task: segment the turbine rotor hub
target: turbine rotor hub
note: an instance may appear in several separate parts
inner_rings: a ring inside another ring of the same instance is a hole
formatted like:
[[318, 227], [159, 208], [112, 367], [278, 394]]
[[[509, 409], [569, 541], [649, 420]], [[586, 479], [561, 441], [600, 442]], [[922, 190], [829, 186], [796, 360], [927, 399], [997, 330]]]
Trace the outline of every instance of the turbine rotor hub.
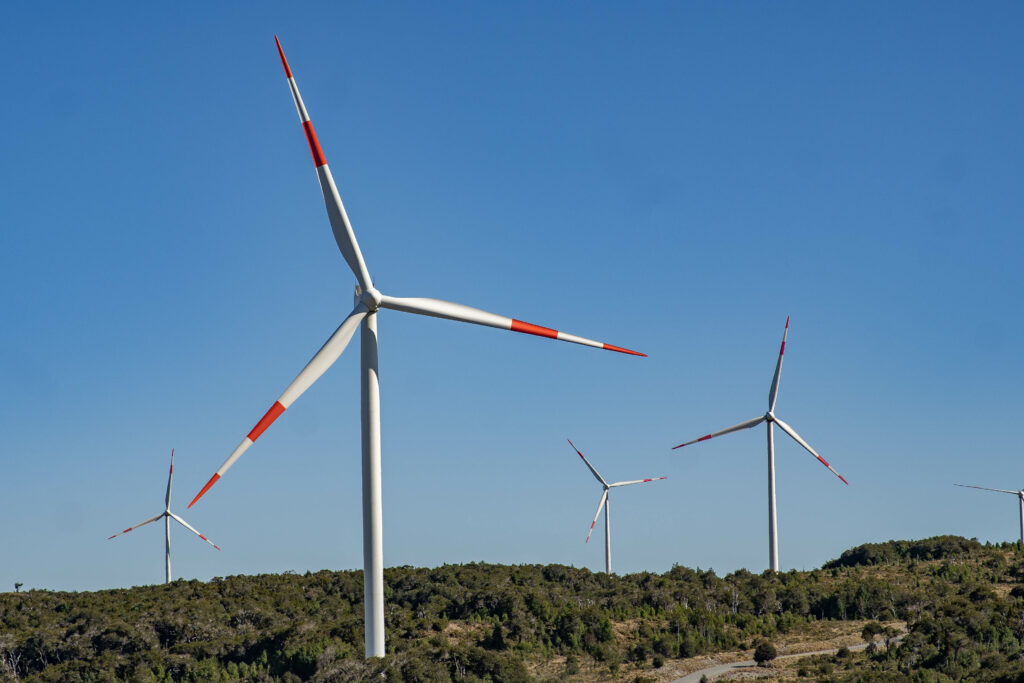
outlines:
[[775, 421], [775, 417], [772, 411], [768, 411], [765, 415], [765, 420], [770, 423], [771, 423]]
[[362, 303], [368, 308], [370, 312], [374, 312], [379, 309], [382, 298], [382, 294], [375, 288], [371, 286], [368, 290], [362, 291], [358, 286], [356, 289], [357, 300]]

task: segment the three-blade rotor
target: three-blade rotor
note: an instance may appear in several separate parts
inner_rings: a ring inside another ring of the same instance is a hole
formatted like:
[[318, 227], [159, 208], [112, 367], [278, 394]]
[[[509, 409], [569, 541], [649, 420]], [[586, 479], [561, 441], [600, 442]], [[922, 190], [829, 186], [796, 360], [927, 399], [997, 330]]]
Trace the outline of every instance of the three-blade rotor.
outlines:
[[326, 343], [224, 462], [190, 503], [189, 508], [198, 501], [279, 416], [333, 364], [346, 348], [356, 329], [366, 316], [381, 309], [387, 309], [481, 325], [633, 355], [645, 356], [639, 352], [499, 315], [461, 304], [430, 298], [403, 298], [387, 296], [375, 289], [332, 175], [280, 43], [275, 36], [275, 40], [289, 86], [315, 166], [333, 233], [342, 255], [358, 281], [360, 298], [354, 309]]
[[787, 317], [776, 366], [773, 376], [768, 398], [768, 411], [765, 415], [745, 421], [722, 430], [708, 434], [673, 447], [675, 449], [711, 439], [722, 435], [755, 427], [763, 422], [768, 422], [769, 426], [774, 423], [834, 474], [844, 483], [848, 485], [848, 481], [841, 475], [790, 426], [774, 415], [774, 410], [779, 391], [780, 379], [790, 318]]
[[165, 498], [165, 510], [159, 514], [135, 525], [127, 528], [107, 538], [109, 540], [137, 529], [151, 523], [167, 517], [173, 519], [200, 538], [215, 548], [221, 550], [218, 546], [176, 514], [170, 511], [170, 501], [172, 488], [174, 449], [172, 449], [171, 456], [171, 462]]
[[573, 443], [570, 439], [569, 443], [579, 456], [597, 480], [602, 485], [603, 490], [596, 513], [589, 528], [585, 543], [588, 543], [595, 525], [608, 498], [608, 493], [611, 488], [619, 487], [668, 479], [665, 477], [647, 478], [639, 480], [622, 481], [609, 484]]

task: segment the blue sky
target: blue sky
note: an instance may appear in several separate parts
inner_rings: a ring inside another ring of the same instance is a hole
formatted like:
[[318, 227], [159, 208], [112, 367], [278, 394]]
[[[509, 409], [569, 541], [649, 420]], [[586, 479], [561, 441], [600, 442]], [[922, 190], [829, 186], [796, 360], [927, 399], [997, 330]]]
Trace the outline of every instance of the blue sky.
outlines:
[[622, 4], [246, 4], [3, 6], [7, 104], [0, 112], [2, 326], [0, 330], [1, 587], [92, 589], [162, 581], [162, 531], [156, 524], [108, 543], [106, 536], [161, 511], [169, 450], [177, 448], [174, 509], [224, 548], [220, 554], [182, 532], [173, 537], [175, 576], [206, 578], [231, 574], [361, 567], [358, 358], [355, 346], [281, 418], [199, 504], [183, 508], [350, 310], [353, 279], [333, 241], [313, 168], [272, 40], [279, 34], [378, 287], [388, 295], [439, 297], [647, 352], [639, 358], [394, 312], [380, 315], [386, 565], [482, 561], [603, 567], [602, 538], [582, 543], [601, 491], [564, 440], [571, 438], [609, 480], [668, 475], [668, 481], [613, 492], [613, 552], [616, 571], [666, 570], [676, 563], [724, 571], [767, 566], [766, 469], [762, 428], [673, 453], [671, 445], [763, 413], [783, 322], [793, 316], [777, 411], [852, 483], [846, 488], [796, 445], [776, 436], [782, 568], [812, 568], [858, 543], [952, 533], [996, 541], [1018, 536], [1016, 502], [1009, 496], [955, 489], [954, 481], [1002, 488], [1024, 487], [1018, 442], [1024, 325], [1020, 312], [1024, 161], [1021, 26], [1024, 10], [1017, 3], [689, 3]]

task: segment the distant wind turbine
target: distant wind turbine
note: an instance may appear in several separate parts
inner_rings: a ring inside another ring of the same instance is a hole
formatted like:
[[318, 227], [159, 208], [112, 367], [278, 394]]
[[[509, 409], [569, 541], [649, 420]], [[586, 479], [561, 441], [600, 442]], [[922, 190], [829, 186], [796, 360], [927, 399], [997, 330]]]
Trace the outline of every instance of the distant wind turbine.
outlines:
[[378, 312], [388, 309], [408, 313], [480, 325], [638, 356], [645, 354], [456, 303], [430, 298], [388, 296], [375, 288], [327, 162], [281, 45], [275, 38], [285, 75], [312, 157], [335, 240], [345, 261], [357, 280], [354, 309], [217, 470], [188, 506], [194, 505], [289, 407], [339, 359], [357, 330], [361, 328], [361, 398], [364, 603], [364, 650], [367, 658], [385, 656], [380, 401], [378, 367]]
[[597, 520], [603, 508], [605, 515], [605, 547], [606, 573], [611, 574], [610, 516], [609, 511], [609, 492], [612, 488], [667, 479], [667, 477], [661, 477], [619, 482], [609, 484], [589, 462], [578, 448], [569, 440], [570, 444], [603, 488], [603, 492], [595, 516], [589, 529], [585, 543], [588, 543]]
[[982, 490], [1005, 493], [1015, 495], [1019, 499], [1020, 515], [1020, 524], [1021, 542], [1024, 546], [1024, 490], [1015, 491], [990, 488], [969, 485], [957, 484], [953, 484], [957, 486]]
[[170, 503], [172, 487], [174, 448], [171, 452], [171, 461], [165, 499], [165, 510], [160, 514], [107, 538], [109, 540], [143, 526], [161, 519], [165, 519], [165, 583], [171, 583], [170, 531], [170, 520], [173, 519], [219, 551], [219, 547], [190, 525], [183, 519], [170, 511]]
[[816, 458], [844, 483], [849, 484], [836, 470], [787, 424], [773, 414], [778, 393], [780, 376], [789, 324], [788, 315], [775, 371], [769, 392], [768, 410], [764, 415], [738, 424], [723, 430], [703, 436], [697, 439], [675, 446], [674, 449], [700, 442], [725, 434], [755, 427], [763, 422], [767, 423], [768, 474], [769, 494], [769, 528], [770, 568], [777, 572], [779, 567], [778, 556], [776, 504], [773, 423], [777, 425]]

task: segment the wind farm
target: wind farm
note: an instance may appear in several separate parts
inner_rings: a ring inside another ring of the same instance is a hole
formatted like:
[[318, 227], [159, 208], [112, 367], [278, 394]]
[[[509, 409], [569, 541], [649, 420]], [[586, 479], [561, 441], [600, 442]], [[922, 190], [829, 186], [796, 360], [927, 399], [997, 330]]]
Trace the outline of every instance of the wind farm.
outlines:
[[[883, 7], [666, 5], [353, 7], [59, 8], [6, 6], [11, 89], [25, 105], [4, 110], [1, 278], [7, 294], [0, 344], [5, 522], [0, 540], [0, 681], [499, 681], [664, 683], [736, 676], [789, 680], [1016, 680], [1024, 676], [1024, 632], [1017, 628], [1024, 592], [1024, 493], [979, 485], [1014, 481], [1024, 330], [1018, 315], [1022, 153], [1018, 5], [925, 5]], [[173, 443], [163, 512], [156, 514], [154, 477]], [[768, 403], [739, 425], [731, 410], [768, 388]], [[172, 519], [220, 551], [171, 541]], [[767, 438], [768, 520], [761, 440]], [[171, 485], [189, 496], [174, 513]], [[616, 498], [614, 564], [610, 497]]]

